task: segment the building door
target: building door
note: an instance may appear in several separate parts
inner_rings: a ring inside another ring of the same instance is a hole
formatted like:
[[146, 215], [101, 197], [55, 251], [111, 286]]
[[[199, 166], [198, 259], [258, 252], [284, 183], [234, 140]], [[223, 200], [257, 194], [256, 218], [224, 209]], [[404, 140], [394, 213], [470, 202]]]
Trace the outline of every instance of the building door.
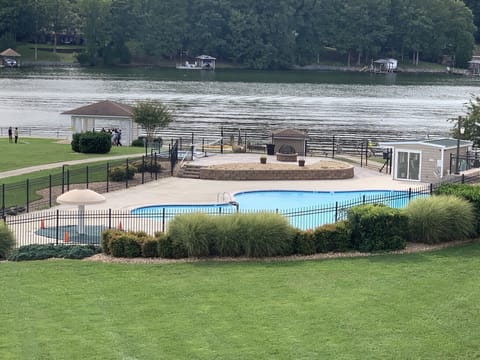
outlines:
[[420, 180], [420, 152], [414, 152], [398, 150], [396, 158], [397, 159], [396, 168], [396, 179], [403, 180]]

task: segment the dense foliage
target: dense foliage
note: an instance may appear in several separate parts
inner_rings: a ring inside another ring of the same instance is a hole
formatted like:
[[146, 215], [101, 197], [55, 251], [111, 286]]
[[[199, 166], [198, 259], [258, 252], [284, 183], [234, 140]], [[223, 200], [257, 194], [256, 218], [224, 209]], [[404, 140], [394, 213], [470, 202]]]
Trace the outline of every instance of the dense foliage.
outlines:
[[0, 224], [0, 260], [3, 259], [7, 258], [7, 257], [13, 248], [15, 244], [15, 239], [13, 234], [8, 228], [3, 221]]
[[12, 251], [7, 260], [15, 261], [40, 260], [54, 258], [77, 259], [82, 259], [88, 257], [90, 257], [99, 252], [99, 248], [92, 245], [57, 245], [49, 244], [47, 245], [34, 244], [23, 246]]
[[72, 150], [76, 152], [87, 153], [102, 154], [110, 152], [112, 146], [110, 134], [103, 132], [90, 132], [78, 133], [73, 134], [71, 144]]
[[408, 217], [408, 225], [409, 237], [411, 241], [420, 242], [430, 244], [458, 240], [463, 240], [472, 237], [476, 232], [476, 222], [474, 209], [473, 205], [466, 200], [452, 195], [439, 195], [426, 198], [415, 199], [406, 207], [405, 212]]
[[288, 67], [294, 64], [313, 64], [333, 53], [345, 62], [368, 66], [376, 56], [391, 56], [404, 60], [410, 59], [417, 64], [420, 59], [437, 62], [442, 55], [455, 56], [457, 66], [465, 66], [471, 57], [476, 29], [474, 22], [478, 24], [480, 11], [478, 1], [434, 0], [256, 0], [168, 0], [156, 1], [134, 0], [26, 0], [19, 2], [0, 0], [0, 46], [11, 47], [18, 41], [45, 42], [57, 43], [63, 34], [73, 34], [72, 42], [86, 46], [79, 56], [81, 62], [87, 64], [114, 64], [129, 63], [133, 60], [183, 59], [205, 53], [224, 61], [236, 63], [259, 69]]

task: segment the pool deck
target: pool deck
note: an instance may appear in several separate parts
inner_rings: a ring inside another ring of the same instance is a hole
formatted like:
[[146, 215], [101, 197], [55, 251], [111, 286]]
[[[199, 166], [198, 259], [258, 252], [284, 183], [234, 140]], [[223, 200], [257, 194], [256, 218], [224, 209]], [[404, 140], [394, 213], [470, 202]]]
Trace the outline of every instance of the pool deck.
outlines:
[[[308, 190], [315, 191], [356, 190], [406, 190], [424, 185], [423, 183], [392, 180], [392, 175], [387, 175], [368, 169], [355, 166], [353, 179], [341, 180], [275, 181], [224, 181], [193, 179], [172, 177], [165, 178], [152, 182], [127, 189], [103, 194], [108, 200], [102, 204], [87, 206], [86, 210], [93, 209], [130, 209], [141, 206], [163, 204], [211, 204], [223, 201], [228, 195], [243, 191], [262, 190]], [[192, 164], [205, 166], [224, 163], [259, 163], [259, 154], [214, 154], [216, 155], [196, 159]], [[323, 160], [329, 160], [325, 158], [306, 157], [306, 165]], [[75, 209], [77, 206], [61, 205], [57, 209]], [[268, 156], [268, 162], [276, 162], [275, 156]]]

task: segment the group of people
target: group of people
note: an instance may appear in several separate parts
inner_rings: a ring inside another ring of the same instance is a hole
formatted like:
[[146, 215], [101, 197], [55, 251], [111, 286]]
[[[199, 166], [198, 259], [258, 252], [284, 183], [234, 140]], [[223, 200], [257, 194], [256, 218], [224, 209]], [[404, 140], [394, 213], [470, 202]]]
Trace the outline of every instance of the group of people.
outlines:
[[[15, 127], [14, 131], [10, 126], [8, 130], [9, 142], [12, 143], [14, 141], [16, 143], [18, 143], [18, 127]], [[14, 140], [13, 139], [14, 136]]]
[[121, 141], [122, 132], [121, 129], [117, 128], [105, 130], [105, 128], [102, 128], [101, 132], [107, 132], [111, 134], [111, 137], [112, 145], [118, 146], [122, 146]]

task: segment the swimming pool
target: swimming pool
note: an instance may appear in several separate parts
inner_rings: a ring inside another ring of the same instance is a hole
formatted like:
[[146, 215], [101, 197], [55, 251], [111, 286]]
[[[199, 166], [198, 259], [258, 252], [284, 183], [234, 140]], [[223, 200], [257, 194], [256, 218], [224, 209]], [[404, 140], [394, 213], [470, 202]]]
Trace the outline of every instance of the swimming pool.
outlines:
[[167, 221], [174, 216], [181, 213], [200, 212], [211, 214], [223, 214], [232, 213], [237, 211], [244, 212], [270, 211], [277, 212], [287, 217], [292, 225], [302, 229], [313, 228], [328, 223], [332, 223], [345, 218], [347, 209], [353, 206], [365, 203], [381, 203], [396, 208], [401, 208], [407, 205], [410, 199], [423, 194], [413, 194], [409, 191], [387, 190], [347, 191], [321, 191], [263, 190], [261, 191], [248, 191], [236, 193], [231, 196], [232, 201], [215, 204], [181, 204], [159, 205], [140, 207], [132, 210], [132, 214]]

